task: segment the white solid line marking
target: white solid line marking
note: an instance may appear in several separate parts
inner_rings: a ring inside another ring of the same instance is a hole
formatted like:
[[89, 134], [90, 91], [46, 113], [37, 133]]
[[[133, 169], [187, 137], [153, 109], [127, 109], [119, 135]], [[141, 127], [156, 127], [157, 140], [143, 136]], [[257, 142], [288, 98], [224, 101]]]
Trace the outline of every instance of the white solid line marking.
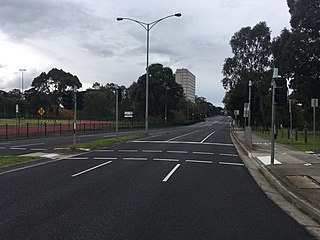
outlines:
[[11, 150], [26, 150], [26, 148], [22, 148], [14, 147], [10, 147]]
[[6, 149], [6, 147], [0, 147], [0, 149]]
[[82, 135], [80, 136], [79, 137], [79, 138], [92, 137], [96, 135]]
[[89, 158], [87, 157], [72, 157], [68, 158], [64, 158], [67, 160], [86, 160]]
[[149, 153], [162, 153], [162, 150], [142, 150], [142, 152]]
[[244, 164], [242, 163], [238, 163], [224, 162], [219, 162], [220, 165], [227, 165], [240, 166], [244, 166]]
[[219, 155], [222, 156], [226, 156], [237, 157], [240, 155], [232, 154], [224, 154], [220, 153]]
[[138, 152], [138, 150], [118, 150], [118, 152]]
[[146, 158], [123, 158], [123, 160], [134, 160], [141, 161], [145, 161], [148, 159]]
[[105, 135], [104, 138], [116, 137], [116, 135]]
[[205, 163], [212, 164], [212, 161], [208, 161], [196, 160], [185, 160], [186, 162], [197, 163]]
[[23, 170], [35, 167], [48, 164], [50, 163], [54, 163], [55, 162], [60, 161], [60, 159], [55, 159], [57, 160], [54, 160], [46, 162], [34, 164], [27, 166], [23, 167], [10, 170], [4, 172], [0, 172], [0, 175], [9, 174], [7, 173], [12, 173], [14, 172]]
[[179, 162], [179, 159], [171, 159], [157, 158], [152, 159], [155, 161], [162, 161], [175, 162]]
[[217, 131], [215, 131], [211, 133], [201, 141], [201, 143], [205, 142], [208, 138], [216, 132]]
[[38, 145], [42, 145], [45, 143], [33, 143], [35, 144], [30, 144], [20, 145], [12, 146], [12, 148], [17, 148], [26, 147]]
[[182, 154], [186, 154], [189, 152], [185, 151], [167, 151], [167, 153], [173, 153]]
[[37, 151], [44, 151], [49, 149], [47, 149], [35, 148], [31, 148], [30, 150]]
[[97, 160], [117, 160], [117, 158], [111, 157], [95, 157], [92, 159]]
[[162, 181], [163, 182], [167, 182], [168, 180], [178, 168], [181, 164], [177, 164], [169, 173]]
[[110, 163], [113, 161], [109, 161], [104, 163], [91, 168], [75, 174], [70, 177], [75, 177], [90, 171], [105, 165]]
[[178, 136], [165, 141], [166, 142], [174, 140], [178, 138], [179, 138], [195, 133], [199, 131], [197, 129], [196, 131], [189, 133]]
[[206, 155], [214, 155], [214, 153], [208, 152], [193, 152], [193, 154]]

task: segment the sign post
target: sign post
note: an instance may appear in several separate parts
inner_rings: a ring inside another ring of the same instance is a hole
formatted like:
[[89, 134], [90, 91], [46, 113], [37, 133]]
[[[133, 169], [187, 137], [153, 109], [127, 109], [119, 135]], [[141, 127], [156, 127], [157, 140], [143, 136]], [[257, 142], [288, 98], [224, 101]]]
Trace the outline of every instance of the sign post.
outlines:
[[318, 99], [314, 98], [312, 99], [311, 100], [311, 106], [313, 109], [313, 152], [315, 152], [315, 110], [317, 106], [318, 108]]

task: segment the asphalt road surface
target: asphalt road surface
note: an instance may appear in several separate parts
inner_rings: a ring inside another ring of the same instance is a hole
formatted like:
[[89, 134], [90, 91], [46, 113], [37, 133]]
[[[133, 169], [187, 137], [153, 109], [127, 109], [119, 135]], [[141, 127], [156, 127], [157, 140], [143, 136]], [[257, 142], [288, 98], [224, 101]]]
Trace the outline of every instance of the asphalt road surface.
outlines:
[[166, 134], [161, 134], [136, 141], [94, 151], [55, 162], [7, 173], [0, 173], [0, 239], [145, 239], [277, 239], [313, 239], [305, 230], [267, 198], [254, 181], [238, 155], [229, 136], [230, 125], [226, 117], [218, 117], [206, 122]]

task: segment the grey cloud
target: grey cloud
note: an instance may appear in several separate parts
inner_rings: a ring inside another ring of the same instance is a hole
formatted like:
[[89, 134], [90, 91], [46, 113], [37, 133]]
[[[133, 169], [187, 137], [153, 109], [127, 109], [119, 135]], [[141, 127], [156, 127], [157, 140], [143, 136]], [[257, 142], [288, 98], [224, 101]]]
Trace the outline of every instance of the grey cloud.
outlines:
[[83, 4], [63, 1], [64, 2], [45, 0], [47, 1], [37, 0], [1, 0], [0, 17], [0, 26], [3, 31], [16, 41], [22, 41], [26, 38], [33, 38], [39, 36], [49, 38], [56, 35], [69, 34], [76, 32], [91, 30], [95, 31], [101, 28], [105, 24], [103, 19], [95, 18], [91, 16]]

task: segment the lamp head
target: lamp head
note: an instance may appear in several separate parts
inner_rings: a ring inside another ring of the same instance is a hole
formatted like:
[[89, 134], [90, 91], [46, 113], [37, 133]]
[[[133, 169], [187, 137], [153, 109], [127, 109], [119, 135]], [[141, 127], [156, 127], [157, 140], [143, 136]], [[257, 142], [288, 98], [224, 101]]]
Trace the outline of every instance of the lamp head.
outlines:
[[124, 20], [122, 19], [124, 18], [119, 17], [115, 20], [120, 21]]
[[180, 13], [173, 14], [177, 17], [181, 17], [182, 14], [181, 13]]

